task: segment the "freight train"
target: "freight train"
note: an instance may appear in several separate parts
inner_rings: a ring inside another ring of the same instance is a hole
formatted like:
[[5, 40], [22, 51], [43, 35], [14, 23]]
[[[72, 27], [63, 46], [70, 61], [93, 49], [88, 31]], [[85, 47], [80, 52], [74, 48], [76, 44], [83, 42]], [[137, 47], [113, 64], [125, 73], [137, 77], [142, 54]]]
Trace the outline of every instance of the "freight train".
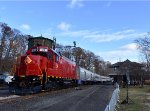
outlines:
[[10, 92], [26, 91], [33, 92], [38, 92], [42, 90], [46, 90], [55, 88], [59, 88], [71, 86], [76, 86], [81, 83], [85, 84], [89, 84], [98, 83], [105, 81], [111, 81], [112, 79], [108, 77], [102, 76], [99, 75], [80, 67], [74, 62], [65, 57], [58, 53], [54, 50], [54, 41], [50, 39], [42, 37], [36, 37], [34, 38], [29, 38], [28, 49], [25, 55], [21, 56], [19, 65], [17, 65], [15, 73], [11, 83], [9, 84], [10, 88]]

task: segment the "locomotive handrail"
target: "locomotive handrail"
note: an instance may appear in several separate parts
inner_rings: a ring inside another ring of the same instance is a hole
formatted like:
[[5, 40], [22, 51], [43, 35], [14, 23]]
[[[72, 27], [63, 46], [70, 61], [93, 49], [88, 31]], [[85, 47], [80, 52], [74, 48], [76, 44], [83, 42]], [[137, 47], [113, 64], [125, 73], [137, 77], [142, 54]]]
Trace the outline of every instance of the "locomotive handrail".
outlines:
[[11, 75], [12, 73], [14, 77], [14, 73], [16, 73], [16, 64], [13, 64], [13, 66], [11, 70]]

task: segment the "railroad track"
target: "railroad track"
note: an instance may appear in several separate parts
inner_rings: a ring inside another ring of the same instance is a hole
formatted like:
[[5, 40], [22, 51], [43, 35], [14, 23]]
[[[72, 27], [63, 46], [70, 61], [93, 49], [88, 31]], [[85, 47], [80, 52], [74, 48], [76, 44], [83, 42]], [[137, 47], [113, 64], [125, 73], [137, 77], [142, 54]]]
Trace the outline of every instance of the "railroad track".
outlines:
[[[9, 93], [8, 89], [2, 90], [0, 90], [0, 103], [5, 103], [10, 102], [14, 101], [13, 102], [17, 100], [17, 99], [21, 99], [25, 100], [26, 99], [30, 99], [34, 97], [39, 97], [47, 95], [51, 95], [54, 96], [59, 94], [60, 93], [65, 93], [66, 91], [66, 93], [75, 89], [79, 90], [78, 89], [80, 88], [73, 87], [71, 88], [63, 89], [61, 89], [57, 90], [59, 89], [46, 90], [39, 93], [31, 94], [16, 95], [12, 94]], [[84, 85], [86, 86], [81, 86], [81, 90], [83, 88], [87, 88], [91, 86], [89, 85]]]

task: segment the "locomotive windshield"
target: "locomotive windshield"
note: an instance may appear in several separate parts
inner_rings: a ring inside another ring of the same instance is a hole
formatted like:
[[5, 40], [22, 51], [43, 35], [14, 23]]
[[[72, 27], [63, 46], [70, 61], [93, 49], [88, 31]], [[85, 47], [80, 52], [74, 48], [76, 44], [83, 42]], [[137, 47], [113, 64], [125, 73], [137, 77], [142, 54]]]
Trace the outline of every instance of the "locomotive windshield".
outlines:
[[42, 47], [38, 46], [40, 47], [33, 47], [31, 50], [32, 55], [38, 55], [42, 56], [47, 57], [48, 53], [47, 55], [48, 51], [48, 47]]
[[32, 52], [32, 55], [39, 55], [45, 57], [47, 57], [47, 53], [45, 52]]
[[48, 47], [34, 47], [36, 48], [32, 48], [31, 52], [48, 52]]

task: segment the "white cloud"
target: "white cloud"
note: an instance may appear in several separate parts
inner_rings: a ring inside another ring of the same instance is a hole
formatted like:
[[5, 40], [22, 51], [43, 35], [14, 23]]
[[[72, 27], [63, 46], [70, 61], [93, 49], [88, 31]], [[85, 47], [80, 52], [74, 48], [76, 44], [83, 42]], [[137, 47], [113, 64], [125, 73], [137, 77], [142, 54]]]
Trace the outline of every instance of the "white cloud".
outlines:
[[[60, 33], [56, 36], [69, 37], [74, 37], [74, 39], [85, 39], [87, 41], [92, 41], [93, 43], [110, 42], [117, 41], [121, 42], [121, 40], [134, 40], [140, 37], [144, 37], [147, 33], [148, 32], [138, 32], [137, 30], [133, 29], [120, 30], [120, 31], [113, 32], [113, 30], [80, 30], [71, 30], [70, 26], [66, 31]], [[97, 55], [101, 55], [100, 56], [105, 59], [103, 60], [109, 61], [113, 63], [120, 61], [125, 61], [123, 60], [129, 59], [129, 60], [138, 62], [140, 58], [139, 57], [139, 52], [135, 43], [131, 43], [120, 47], [114, 50], [106, 51], [98, 53]]]
[[130, 59], [129, 60], [138, 62], [139, 60], [139, 50], [138, 52], [137, 47], [135, 43], [129, 43], [131, 44], [127, 44], [123, 46], [122, 46], [119, 48], [115, 50], [110, 51], [106, 51], [98, 53], [98, 55], [99, 55], [103, 58], [105, 59], [103, 60], [110, 61], [112, 63], [113, 63], [126, 60], [126, 59]]
[[106, 42], [117, 41], [123, 39], [129, 38], [133, 38], [142, 37], [140, 36], [144, 34], [138, 33], [134, 30], [128, 29], [129, 30], [125, 30], [111, 33], [106, 32], [102, 33], [100, 32], [96, 33], [92, 33], [88, 35], [85, 36], [85, 38], [88, 38], [94, 41], [99, 42]]
[[138, 47], [136, 43], [130, 43], [132, 44], [128, 44], [121, 47], [120, 50], [127, 50], [134, 51], [138, 49]]
[[71, 0], [71, 1], [68, 6], [69, 8], [82, 7], [84, 6], [82, 2], [84, 0]]
[[[87, 39], [94, 42], [107, 42], [116, 41], [124, 39], [132, 38], [137, 39], [135, 38], [143, 37], [143, 36], [147, 34], [145, 33], [139, 33], [135, 30], [131, 29], [126, 29], [128, 30], [124, 30], [116, 32], [112, 32], [112, 33], [105, 31], [99, 31], [83, 30], [75, 31], [67, 30], [67, 32], [64, 32], [60, 33], [60, 35], [65, 36], [71, 37], [75, 37]], [[67, 26], [64, 24], [62, 24], [60, 25], [63, 30], [63, 26], [65, 30], [65, 28], [68, 29], [71, 28], [68, 25], [69, 28], [67, 28], [65, 27]]]
[[22, 24], [21, 27], [22, 29], [26, 30], [30, 30], [30, 25], [26, 24]]
[[65, 22], [61, 22], [60, 25], [59, 23], [57, 27], [61, 30], [66, 32], [67, 31], [68, 31], [71, 26], [71, 25]]

